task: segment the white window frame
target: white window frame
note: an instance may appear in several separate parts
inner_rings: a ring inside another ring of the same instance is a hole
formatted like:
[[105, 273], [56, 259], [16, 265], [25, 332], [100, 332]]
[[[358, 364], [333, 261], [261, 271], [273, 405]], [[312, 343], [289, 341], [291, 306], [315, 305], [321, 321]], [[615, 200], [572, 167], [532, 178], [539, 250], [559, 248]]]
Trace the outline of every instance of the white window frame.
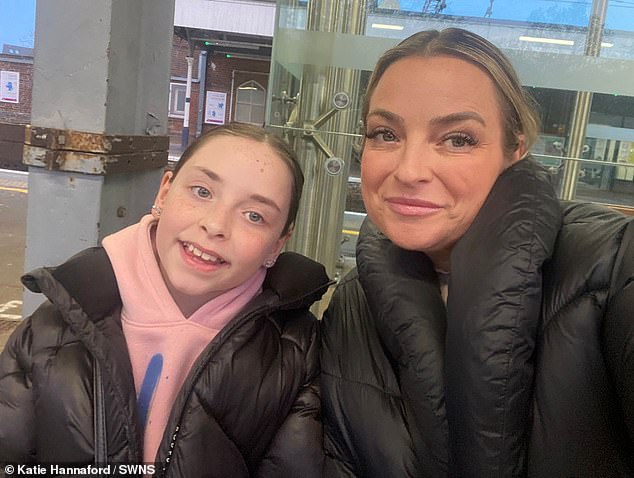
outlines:
[[237, 118], [238, 110], [238, 104], [245, 105], [249, 105], [251, 108], [249, 112], [249, 117], [252, 118], [252, 107], [255, 105], [251, 102], [239, 102], [239, 93], [241, 88], [248, 87], [253, 87], [263, 92], [263, 96], [264, 100], [262, 104], [254, 104], [257, 106], [261, 106], [263, 109], [263, 116], [261, 122], [254, 122], [250, 121], [247, 123], [256, 125], [261, 126], [265, 123], [266, 119], [266, 97], [267, 91], [258, 81], [251, 79], [242, 83], [236, 88], [235, 93], [235, 102], [234, 109], [233, 120], [238, 121], [242, 121]]
[[179, 90], [182, 90], [183, 98], [186, 93], [186, 83], [170, 82], [168, 116], [173, 118], [177, 118], [184, 119], [184, 100], [183, 103], [183, 110], [181, 111], [177, 110], [176, 107], [178, 98], [178, 94]]

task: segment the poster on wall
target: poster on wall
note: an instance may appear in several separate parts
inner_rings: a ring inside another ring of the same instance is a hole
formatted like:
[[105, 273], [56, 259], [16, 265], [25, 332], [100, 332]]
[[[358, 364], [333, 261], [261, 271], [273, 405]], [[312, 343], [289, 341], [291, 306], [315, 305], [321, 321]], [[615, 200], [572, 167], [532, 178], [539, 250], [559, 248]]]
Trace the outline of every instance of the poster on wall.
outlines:
[[1, 70], [0, 73], [0, 102], [19, 103], [19, 72]]
[[225, 123], [226, 101], [226, 93], [210, 91], [206, 91], [205, 123], [210, 124], [218, 124], [220, 125]]

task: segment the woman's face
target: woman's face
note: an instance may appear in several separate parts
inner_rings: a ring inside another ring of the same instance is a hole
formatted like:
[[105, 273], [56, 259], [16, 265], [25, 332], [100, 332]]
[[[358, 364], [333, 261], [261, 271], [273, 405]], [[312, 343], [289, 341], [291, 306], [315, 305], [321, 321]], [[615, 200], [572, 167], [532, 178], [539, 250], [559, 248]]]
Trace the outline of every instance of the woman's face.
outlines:
[[389, 239], [402, 248], [426, 252], [438, 268], [448, 268], [451, 249], [471, 224], [501, 172], [512, 163], [519, 160], [519, 151], [510, 158], [504, 158], [502, 115], [496, 90], [490, 78], [477, 67], [465, 61], [447, 56], [426, 58], [414, 56], [399, 60], [387, 68], [370, 99], [368, 115], [366, 119], [367, 131], [362, 158], [362, 195], [369, 217]]

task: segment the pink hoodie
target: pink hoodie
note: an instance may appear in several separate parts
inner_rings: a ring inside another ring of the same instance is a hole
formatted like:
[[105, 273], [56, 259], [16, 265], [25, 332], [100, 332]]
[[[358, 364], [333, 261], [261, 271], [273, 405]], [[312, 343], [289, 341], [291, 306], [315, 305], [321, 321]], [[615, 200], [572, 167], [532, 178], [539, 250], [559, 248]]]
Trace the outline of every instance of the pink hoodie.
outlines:
[[137, 395], [141, 425], [145, 424], [144, 437], [144, 462], [154, 462], [175, 399], [197, 357], [222, 328], [254, 297], [259, 294], [266, 274], [263, 267], [253, 277], [241, 285], [209, 301], [188, 318], [184, 317], [171, 296], [163, 279], [152, 247], [150, 231], [156, 224], [156, 219], [147, 214], [136, 224], [104, 238], [103, 245], [112, 263], [123, 303], [121, 318], [130, 357]]

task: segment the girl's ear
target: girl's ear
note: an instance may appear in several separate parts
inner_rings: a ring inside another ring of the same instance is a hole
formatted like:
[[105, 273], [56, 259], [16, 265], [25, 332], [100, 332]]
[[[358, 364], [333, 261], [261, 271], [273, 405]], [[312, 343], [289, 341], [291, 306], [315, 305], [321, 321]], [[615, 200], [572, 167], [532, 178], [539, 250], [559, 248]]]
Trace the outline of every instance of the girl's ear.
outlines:
[[274, 262], [282, 251], [286, 243], [292, 234], [292, 228], [286, 234], [282, 236], [277, 240], [273, 249], [270, 255], [269, 254], [269, 259], [274, 260]]
[[172, 183], [173, 172], [169, 171], [163, 175], [158, 192], [155, 199], [154, 204], [162, 208], [164, 205], [165, 199], [170, 188]]

